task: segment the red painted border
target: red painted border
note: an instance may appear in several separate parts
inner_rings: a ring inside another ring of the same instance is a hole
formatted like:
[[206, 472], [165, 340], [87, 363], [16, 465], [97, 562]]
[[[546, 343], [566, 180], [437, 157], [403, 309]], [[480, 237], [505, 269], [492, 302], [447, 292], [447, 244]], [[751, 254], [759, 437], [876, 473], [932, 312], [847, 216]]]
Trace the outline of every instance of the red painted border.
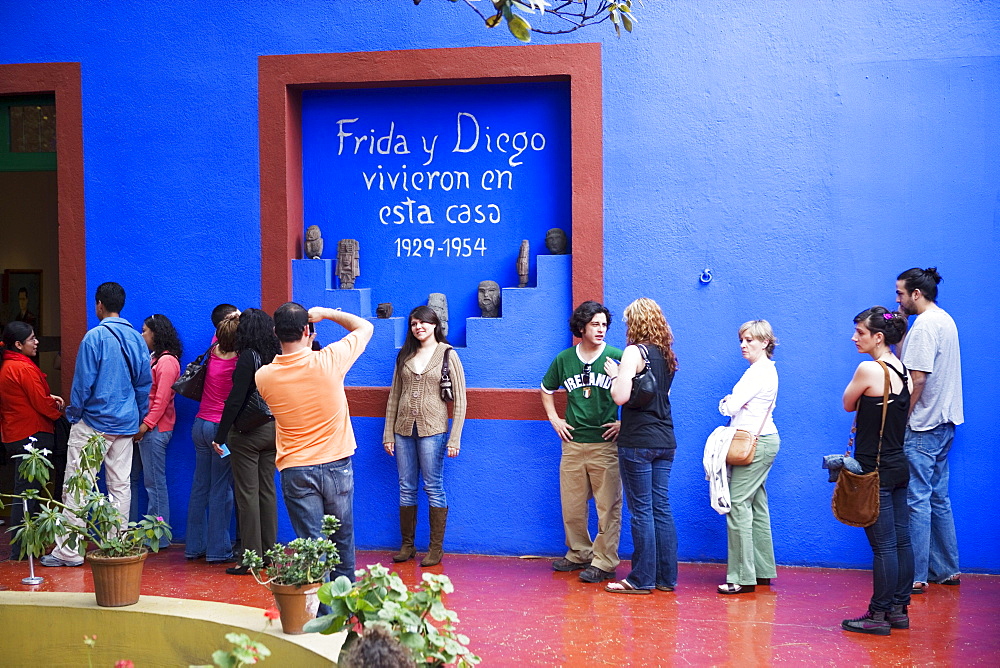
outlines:
[[519, 82], [545, 80], [569, 80], [571, 103], [573, 290], [574, 304], [587, 299], [603, 300], [603, 170], [601, 45], [597, 44], [573, 44], [349, 53], [260, 56], [258, 60], [261, 217], [262, 305], [270, 310], [291, 298], [291, 259], [302, 256], [301, 91], [305, 89]]
[[60, 333], [62, 344], [62, 394], [68, 400], [78, 346], [87, 330], [86, 271], [81, 76], [79, 63], [34, 63], [30, 64], [0, 64], [0, 95], [55, 94], [57, 110], [57, 178], [59, 253]]
[[[270, 310], [292, 298], [291, 259], [301, 257], [303, 218], [301, 147], [301, 90], [312, 89], [501, 83], [559, 80], [570, 82], [572, 189], [573, 303], [591, 299], [603, 301], [603, 166], [601, 45], [597, 44], [575, 44], [347, 53], [260, 56], [258, 60], [261, 215], [261, 307]], [[544, 419], [537, 390], [469, 389], [469, 417], [480, 419]], [[388, 388], [350, 388], [352, 414], [360, 416], [384, 416]]]
[[[467, 417], [477, 419], [504, 420], [548, 420], [542, 407], [539, 389], [467, 388]], [[357, 417], [384, 417], [389, 395], [389, 387], [347, 387], [347, 393], [351, 415]], [[566, 392], [560, 391], [554, 395], [558, 412], [564, 414], [566, 403]]]

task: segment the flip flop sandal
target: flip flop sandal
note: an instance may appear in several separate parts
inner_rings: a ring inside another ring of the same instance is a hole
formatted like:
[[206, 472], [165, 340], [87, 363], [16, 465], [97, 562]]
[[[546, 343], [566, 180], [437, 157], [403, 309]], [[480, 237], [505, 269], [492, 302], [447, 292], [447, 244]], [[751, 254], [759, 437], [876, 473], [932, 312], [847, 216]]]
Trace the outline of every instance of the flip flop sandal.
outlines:
[[652, 592], [647, 589], [639, 589], [634, 587], [627, 579], [624, 579], [619, 581], [611, 583], [605, 586], [605, 591], [610, 593], [623, 594], [648, 595]]
[[719, 594], [730, 595], [752, 593], [755, 591], [755, 585], [742, 585], [730, 583], [726, 583], [718, 586], [717, 590]]
[[923, 594], [927, 588], [928, 585], [925, 583], [921, 583], [915, 582], [912, 587], [911, 594], [915, 595], [916, 594]]
[[676, 590], [674, 586], [666, 585], [656, 585], [655, 588], [660, 591], [668, 592], [672, 592]]

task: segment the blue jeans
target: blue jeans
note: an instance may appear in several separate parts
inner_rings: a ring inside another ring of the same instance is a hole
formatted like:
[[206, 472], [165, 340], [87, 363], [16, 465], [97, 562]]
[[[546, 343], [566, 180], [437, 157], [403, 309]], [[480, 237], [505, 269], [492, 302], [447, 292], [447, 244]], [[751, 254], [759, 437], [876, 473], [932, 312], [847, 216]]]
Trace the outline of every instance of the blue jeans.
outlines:
[[677, 537], [669, 502], [668, 487], [674, 451], [666, 449], [618, 448], [618, 455], [622, 481], [631, 518], [631, 529], [634, 547], [632, 558], [632, 570], [626, 579], [637, 589], [652, 589], [656, 585], [674, 587], [677, 580]]
[[955, 427], [953, 423], [945, 423], [927, 431], [914, 431], [908, 428], [905, 433], [904, 448], [909, 464], [910, 478], [907, 499], [910, 511], [910, 530], [913, 547], [915, 582], [939, 582], [960, 574], [957, 539], [949, 494], [949, 470], [948, 455], [953, 442]]
[[344, 574], [353, 583], [355, 564], [353, 505], [353, 470], [351, 458], [348, 457], [325, 464], [285, 468], [281, 472], [281, 485], [287, 511], [297, 538], [322, 538], [321, 528], [323, 515], [335, 515], [340, 521], [340, 526], [331, 539], [336, 544], [341, 561], [331, 572], [332, 579]]
[[233, 513], [232, 472], [229, 458], [220, 458], [211, 446], [216, 434], [217, 423], [196, 417], [192, 432], [196, 455], [195, 468], [188, 509], [185, 555], [192, 558], [205, 555], [208, 561], [220, 561], [232, 558], [232, 542], [229, 530]]
[[395, 456], [397, 464], [400, 492], [399, 506], [417, 506], [417, 492], [419, 484], [419, 474], [423, 474], [424, 486], [430, 506], [441, 508], [448, 507], [443, 481], [443, 470], [448, 433], [442, 433], [424, 437], [416, 436], [416, 426], [411, 436], [395, 435]]
[[909, 528], [909, 511], [907, 507], [907, 485], [901, 485], [894, 488], [883, 488], [879, 489], [880, 510], [878, 518], [874, 524], [864, 529], [873, 551], [873, 594], [870, 605], [870, 610], [888, 612], [892, 605], [909, 605], [913, 580], [913, 551], [911, 546]]
[[[135, 448], [131, 480], [132, 484], [132, 495], [130, 521], [137, 521], [146, 514], [161, 517], [169, 524], [170, 520], [169, 501], [166, 477], [166, 454], [167, 446], [172, 436], [172, 431], [161, 432], [157, 426], [145, 434]], [[143, 479], [148, 501], [146, 513], [140, 513], [138, 505], [138, 481], [137, 468]], [[167, 548], [171, 543], [164, 536], [160, 541], [160, 548]], [[139, 458], [139, 464], [134, 463]]]

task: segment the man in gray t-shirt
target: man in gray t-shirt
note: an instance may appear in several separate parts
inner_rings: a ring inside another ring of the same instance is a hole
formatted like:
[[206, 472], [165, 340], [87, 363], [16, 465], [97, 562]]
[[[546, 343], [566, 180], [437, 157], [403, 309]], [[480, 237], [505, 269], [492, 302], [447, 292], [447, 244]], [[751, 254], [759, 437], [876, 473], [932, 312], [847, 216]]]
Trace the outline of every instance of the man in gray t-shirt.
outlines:
[[959, 585], [960, 579], [957, 541], [948, 488], [949, 478], [948, 455], [954, 439], [955, 427], [964, 421], [961, 380], [961, 361], [957, 327], [951, 316], [937, 305], [937, 284], [942, 280], [935, 268], [913, 268], [899, 275], [896, 284], [897, 301], [903, 313], [917, 316], [903, 342], [900, 358], [912, 377], [910, 412], [904, 443], [910, 471], [908, 502], [910, 509], [910, 530], [914, 562], [914, 593], [922, 593], [929, 583]]

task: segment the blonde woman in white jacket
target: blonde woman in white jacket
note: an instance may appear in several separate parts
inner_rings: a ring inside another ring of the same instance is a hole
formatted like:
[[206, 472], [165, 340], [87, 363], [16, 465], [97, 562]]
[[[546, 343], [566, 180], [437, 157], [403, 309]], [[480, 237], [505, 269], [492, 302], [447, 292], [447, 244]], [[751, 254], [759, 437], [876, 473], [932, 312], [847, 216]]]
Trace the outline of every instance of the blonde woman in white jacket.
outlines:
[[777, 341], [770, 324], [765, 319], [745, 322], [739, 329], [740, 352], [750, 365], [730, 394], [720, 401], [719, 410], [723, 415], [731, 417], [730, 426], [759, 435], [753, 462], [744, 466], [733, 466], [729, 483], [731, 509], [727, 516], [728, 553], [726, 582], [718, 586], [718, 593], [728, 595], [754, 592], [757, 585], [768, 585], [776, 575], [767, 493], [765, 483], [780, 446], [780, 440], [772, 416], [778, 389], [778, 376], [772, 356]]

